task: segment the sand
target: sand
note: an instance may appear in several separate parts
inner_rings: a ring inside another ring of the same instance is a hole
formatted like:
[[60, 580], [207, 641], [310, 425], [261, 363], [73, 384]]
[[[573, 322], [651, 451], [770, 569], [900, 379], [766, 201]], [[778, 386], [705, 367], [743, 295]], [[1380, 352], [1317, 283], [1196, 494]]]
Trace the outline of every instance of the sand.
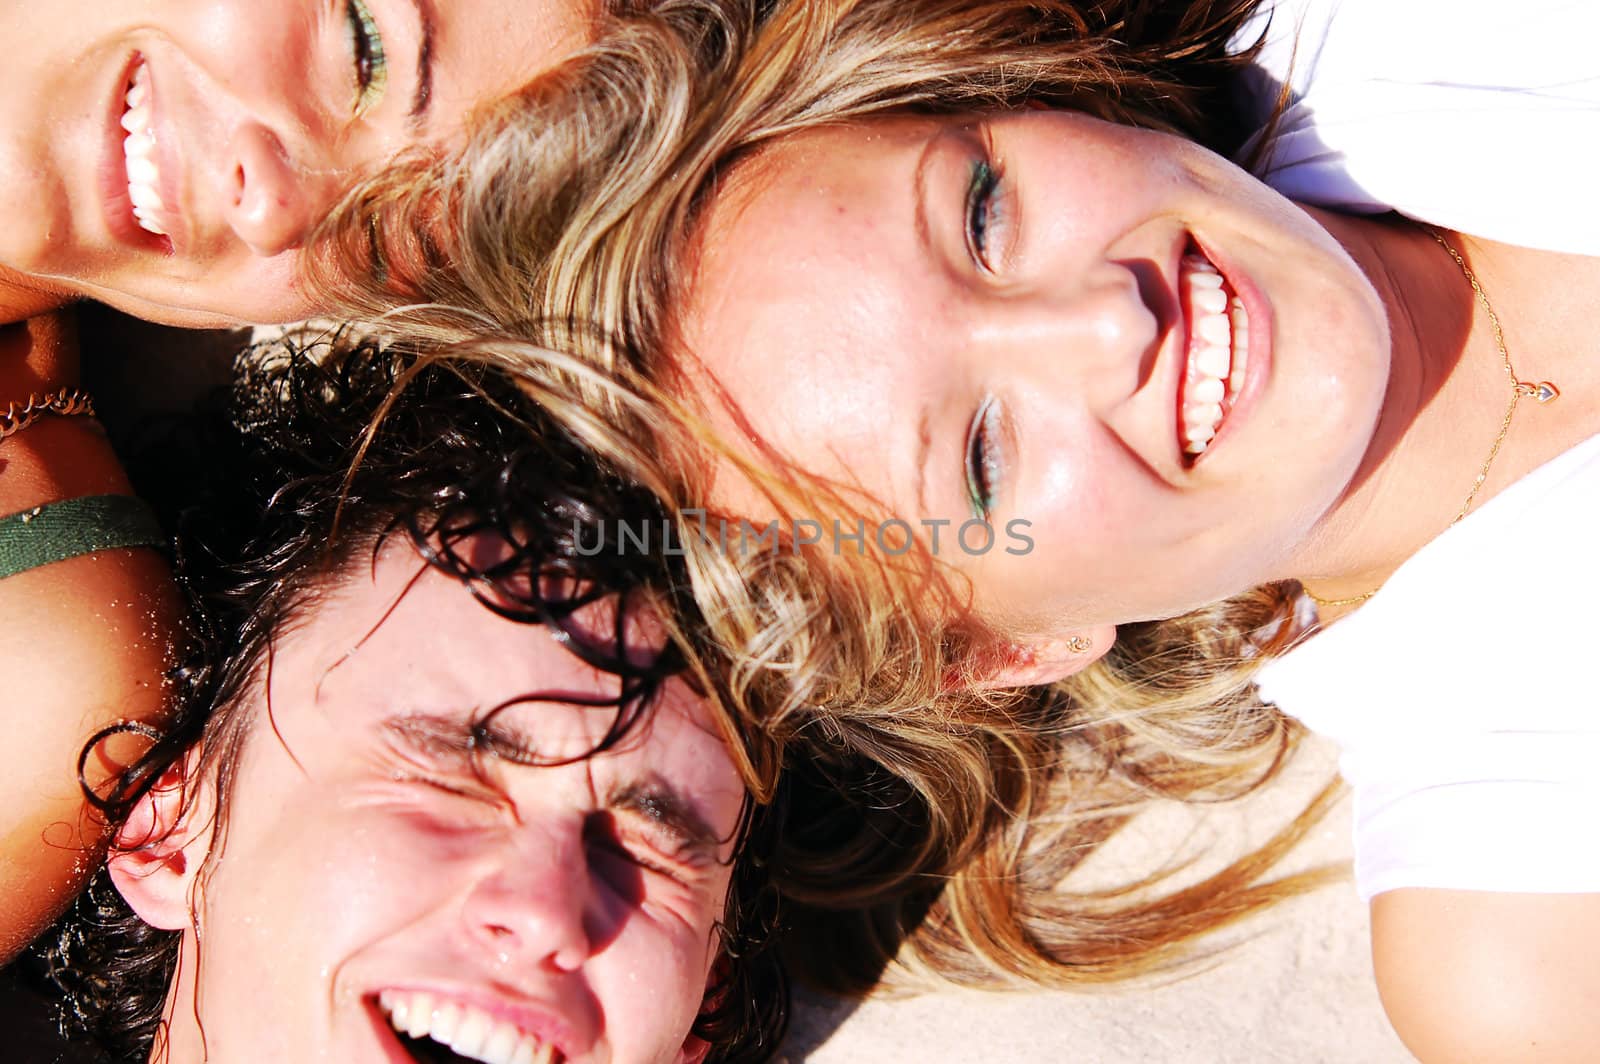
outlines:
[[[1385, 1020], [1373, 981], [1366, 908], [1348, 878], [1279, 906], [1242, 927], [1233, 944], [1196, 974], [1158, 985], [1087, 994], [947, 991], [853, 1003], [802, 994], [781, 1060], [790, 1064], [905, 1064], [948, 1061], [1197, 1064], [1382, 1064], [1413, 1061]], [[1308, 741], [1282, 780], [1244, 802], [1212, 809], [1171, 809], [1136, 822], [1096, 859], [1095, 873], [1114, 879], [1118, 868], [1189, 841], [1214, 839], [1218, 853], [1269, 832], [1295, 813], [1333, 769], [1335, 753], [1321, 741]], [[1294, 857], [1295, 867], [1349, 861], [1350, 807], [1347, 796]]]

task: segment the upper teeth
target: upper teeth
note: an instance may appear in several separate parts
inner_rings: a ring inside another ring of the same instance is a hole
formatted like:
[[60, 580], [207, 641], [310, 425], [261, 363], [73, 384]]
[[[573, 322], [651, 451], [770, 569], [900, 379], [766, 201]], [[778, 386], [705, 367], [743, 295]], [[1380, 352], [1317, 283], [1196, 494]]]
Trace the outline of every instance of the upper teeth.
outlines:
[[150, 129], [151, 112], [148, 68], [142, 60], [137, 65], [125, 101], [128, 107], [121, 120], [121, 126], [127, 133], [124, 143], [126, 173], [129, 192], [135, 218], [140, 227], [156, 235], [165, 235], [165, 231], [155, 215], [165, 207], [158, 191], [160, 172], [155, 153], [155, 138]]
[[379, 994], [379, 1003], [394, 1028], [412, 1038], [426, 1037], [446, 1045], [457, 1054], [490, 1064], [552, 1064], [556, 1059], [555, 1047], [519, 1030], [515, 1025], [500, 1021], [480, 1009], [422, 992], [386, 990]]
[[1181, 434], [1186, 455], [1202, 454], [1216, 434], [1224, 415], [1223, 401], [1237, 395], [1244, 381], [1248, 343], [1248, 319], [1240, 299], [1230, 296], [1220, 273], [1205, 257], [1187, 254], [1181, 262], [1180, 275], [1189, 326], [1186, 372], [1181, 413]]

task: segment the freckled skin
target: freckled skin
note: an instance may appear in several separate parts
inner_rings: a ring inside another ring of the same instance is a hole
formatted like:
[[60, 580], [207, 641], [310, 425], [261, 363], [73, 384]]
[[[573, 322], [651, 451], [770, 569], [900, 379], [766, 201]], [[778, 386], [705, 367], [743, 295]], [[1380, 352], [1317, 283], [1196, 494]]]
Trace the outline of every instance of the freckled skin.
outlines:
[[[1317, 526], [1344, 490], [1366, 451], [1388, 379], [1388, 329], [1378, 295], [1331, 235], [1304, 212], [1215, 155], [1181, 139], [1060, 112], [1028, 112], [991, 118], [890, 119], [822, 130], [782, 141], [732, 176], [699, 231], [701, 266], [683, 314], [684, 357], [728, 391], [744, 419], [806, 470], [860, 487], [898, 517], [969, 520], [967, 442], [977, 409], [997, 396], [1007, 430], [993, 523], [1029, 519], [1037, 547], [1028, 555], [944, 553], [973, 582], [979, 608], [1006, 627], [1029, 633], [1166, 616], [1294, 571]], [[1185, 342], [1160, 296], [1192, 235], [1257, 286], [1272, 309], [1273, 368], [1259, 399], [1205, 462], [1187, 470], [1180, 455], [1175, 398]], [[986, 156], [1002, 177], [991, 223], [994, 263], [975, 263], [968, 229], [973, 167]], [[759, 514], [761, 502], [730, 476], [717, 485], [726, 505]]]

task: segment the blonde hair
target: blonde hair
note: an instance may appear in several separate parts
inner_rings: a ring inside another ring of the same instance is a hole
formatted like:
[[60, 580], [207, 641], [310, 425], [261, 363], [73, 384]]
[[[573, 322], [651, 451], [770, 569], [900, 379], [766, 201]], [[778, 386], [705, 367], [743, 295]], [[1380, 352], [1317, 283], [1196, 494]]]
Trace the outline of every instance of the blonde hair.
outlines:
[[[418, 349], [499, 365], [550, 405], [605, 462], [682, 507], [704, 499], [709, 458], [731, 462], [765, 490], [782, 513], [862, 511], [845, 490], [803, 477], [770, 452], [757, 463], [723, 444], [676, 389], [672, 311], [692, 275], [696, 211], [734, 166], [785, 133], [884, 113], [1018, 107], [1041, 101], [1233, 148], [1243, 138], [1226, 123], [1225, 78], [1249, 59], [1232, 47], [1256, 0], [1062, 2], [1058, 0], [796, 0], [758, 27], [753, 4], [684, 0], [621, 26], [521, 97], [484, 113], [465, 152], [447, 160], [416, 160], [357, 190], [334, 218], [317, 282]], [[1325, 879], [1325, 871], [1264, 878], [1333, 801], [1332, 785], [1268, 843], [1199, 883], [1173, 890], [1163, 869], [1109, 892], [1069, 893], [1060, 883], [1078, 861], [1151, 799], [1212, 800], [1243, 794], [1277, 772], [1299, 732], [1259, 699], [1250, 680], [1255, 664], [1291, 640], [1293, 588], [1264, 587], [1174, 620], [1124, 626], [1105, 659], [1052, 689], [989, 692], [977, 681], [997, 640], [965, 612], [962, 597], [924, 555], [836, 557], [788, 543], [779, 551], [741, 554], [722, 549], [685, 519], [679, 529], [707, 644], [719, 650], [701, 678], [742, 713], [742, 724], [809, 751], [818, 787], [866, 786], [855, 797], [878, 813], [832, 832], [798, 832], [778, 878], [793, 905], [853, 927], [853, 950], [810, 966], [834, 988], [864, 989], [893, 954], [904, 967], [962, 983], [1080, 985], [1149, 972], [1179, 960], [1199, 936]], [[869, 782], [831, 772], [844, 763], [883, 767]]]

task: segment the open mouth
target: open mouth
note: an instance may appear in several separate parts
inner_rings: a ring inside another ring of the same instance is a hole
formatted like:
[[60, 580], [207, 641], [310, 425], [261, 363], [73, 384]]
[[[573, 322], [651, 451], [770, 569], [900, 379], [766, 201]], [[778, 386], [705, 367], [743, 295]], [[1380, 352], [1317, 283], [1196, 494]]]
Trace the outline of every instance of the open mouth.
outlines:
[[406, 1053], [421, 1064], [563, 1064], [565, 1057], [553, 1044], [470, 1005], [439, 998], [427, 993], [385, 990], [379, 994], [378, 1005], [397, 1034]]
[[156, 139], [153, 132], [153, 112], [149, 73], [147, 63], [141, 58], [134, 64], [125, 97], [126, 106], [119, 123], [127, 135], [123, 141], [124, 161], [128, 192], [134, 218], [139, 227], [156, 236], [167, 236], [167, 231], [160, 217], [166, 206], [158, 190], [161, 183], [161, 173], [156, 151]]
[[1179, 288], [1187, 330], [1185, 368], [1177, 390], [1177, 427], [1179, 447], [1186, 465], [1192, 466], [1211, 444], [1225, 422], [1245, 382], [1248, 353], [1248, 316], [1242, 303], [1220, 271], [1192, 244], [1179, 263]]

